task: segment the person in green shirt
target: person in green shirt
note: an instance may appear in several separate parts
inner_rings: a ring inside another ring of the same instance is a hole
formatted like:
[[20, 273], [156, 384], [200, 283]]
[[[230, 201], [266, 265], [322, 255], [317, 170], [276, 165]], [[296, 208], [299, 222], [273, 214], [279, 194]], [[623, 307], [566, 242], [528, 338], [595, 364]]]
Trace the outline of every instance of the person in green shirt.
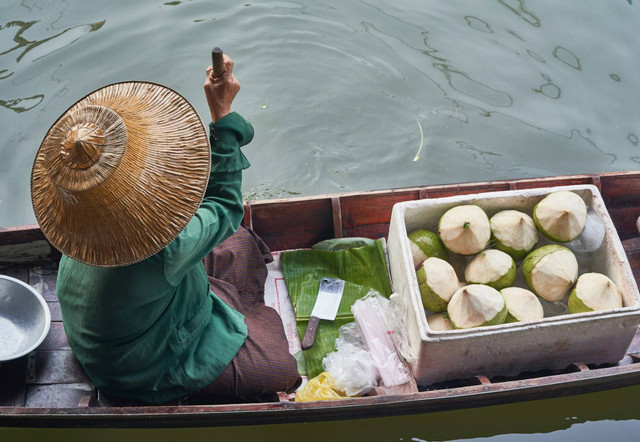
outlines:
[[[233, 61], [225, 55], [223, 77], [214, 78], [211, 66], [207, 69], [204, 89], [212, 119], [210, 126], [211, 169], [201, 203], [184, 228], [161, 250], [133, 263], [105, 266], [87, 263], [63, 253], [59, 266], [57, 289], [65, 330], [72, 350], [91, 381], [106, 395], [157, 404], [185, 397], [192, 403], [241, 400], [268, 400], [278, 391], [293, 392], [301, 383], [295, 359], [290, 355], [281, 320], [275, 310], [264, 305], [263, 293], [267, 262], [272, 259], [268, 248], [254, 232], [241, 225], [244, 214], [241, 190], [242, 171], [250, 164], [239, 148], [253, 140], [253, 127], [244, 118], [231, 110], [231, 105], [241, 86], [233, 74]], [[124, 230], [129, 224], [128, 220], [121, 225]]]

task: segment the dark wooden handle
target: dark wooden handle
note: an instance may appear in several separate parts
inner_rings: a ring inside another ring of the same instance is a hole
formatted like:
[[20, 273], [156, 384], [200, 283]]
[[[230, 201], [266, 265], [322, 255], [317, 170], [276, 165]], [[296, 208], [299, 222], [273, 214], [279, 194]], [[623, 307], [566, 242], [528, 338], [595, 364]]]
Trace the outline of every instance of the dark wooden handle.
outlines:
[[320, 318], [313, 316], [311, 316], [308, 323], [302, 342], [301, 346], [303, 350], [308, 350], [313, 346], [315, 339], [316, 332], [319, 324]]
[[221, 77], [224, 73], [223, 55], [223, 51], [218, 47], [214, 47], [211, 53], [212, 59], [213, 74], [215, 78]]

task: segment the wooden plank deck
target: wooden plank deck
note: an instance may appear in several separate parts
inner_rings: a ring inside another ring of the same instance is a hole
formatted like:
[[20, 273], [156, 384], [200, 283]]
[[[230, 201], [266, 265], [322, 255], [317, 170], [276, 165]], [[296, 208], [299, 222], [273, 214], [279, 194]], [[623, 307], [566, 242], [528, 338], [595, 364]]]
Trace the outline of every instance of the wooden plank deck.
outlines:
[[95, 397], [95, 389], [71, 352], [63, 326], [59, 303], [55, 291], [57, 272], [57, 261], [50, 260], [36, 265], [17, 265], [0, 267], [0, 273], [19, 279], [29, 284], [41, 293], [48, 305], [51, 312], [51, 328], [46, 338], [37, 350], [22, 358], [0, 365], [0, 406], [53, 407], [75, 407], [86, 397]]

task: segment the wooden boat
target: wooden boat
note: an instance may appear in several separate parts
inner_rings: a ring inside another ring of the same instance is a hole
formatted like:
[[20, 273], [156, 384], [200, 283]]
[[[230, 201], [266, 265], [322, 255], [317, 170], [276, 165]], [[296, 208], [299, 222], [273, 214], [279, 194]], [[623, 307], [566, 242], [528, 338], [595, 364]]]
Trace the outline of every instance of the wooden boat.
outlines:
[[[153, 406], [109, 400], [96, 391], [77, 363], [68, 345], [55, 292], [56, 272], [59, 253], [48, 244], [37, 225], [0, 228], [0, 273], [18, 278], [39, 289], [49, 305], [52, 315], [50, 332], [43, 344], [29, 355], [0, 366], [0, 426], [23, 427], [187, 427], [279, 423], [358, 418], [423, 413], [579, 394], [640, 384], [640, 335], [634, 338], [624, 358], [615, 364], [590, 366], [578, 361], [562, 370], [525, 373], [513, 378], [490, 378], [481, 375], [430, 386], [423, 390], [409, 385], [394, 389], [378, 389], [370, 396], [333, 401], [293, 402], [284, 394], [279, 395], [280, 401], [261, 403], [194, 405], [175, 403]], [[392, 207], [397, 202], [464, 194], [577, 184], [593, 184], [599, 188], [632, 266], [636, 280], [640, 277], [640, 241], [636, 224], [640, 211], [640, 171], [431, 186], [275, 200], [248, 202], [245, 206], [245, 223], [253, 228], [274, 251], [306, 247], [324, 239], [357, 236], [379, 238], [387, 235]]]

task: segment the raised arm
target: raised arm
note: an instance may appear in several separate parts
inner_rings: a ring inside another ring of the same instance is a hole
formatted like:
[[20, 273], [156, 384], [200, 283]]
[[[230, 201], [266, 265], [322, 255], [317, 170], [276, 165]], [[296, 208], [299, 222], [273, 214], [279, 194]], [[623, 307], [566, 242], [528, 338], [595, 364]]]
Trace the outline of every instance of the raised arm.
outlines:
[[222, 77], [213, 77], [213, 67], [207, 68], [204, 90], [211, 114], [210, 137], [212, 152], [211, 174], [202, 204], [189, 224], [165, 250], [165, 274], [170, 281], [178, 282], [189, 269], [200, 261], [217, 245], [236, 231], [244, 215], [241, 188], [242, 170], [248, 168], [250, 164], [239, 148], [253, 139], [253, 129], [250, 123], [238, 114], [231, 111], [231, 105], [240, 88], [240, 84], [233, 74], [233, 61], [225, 54], [224, 59], [225, 72]]

